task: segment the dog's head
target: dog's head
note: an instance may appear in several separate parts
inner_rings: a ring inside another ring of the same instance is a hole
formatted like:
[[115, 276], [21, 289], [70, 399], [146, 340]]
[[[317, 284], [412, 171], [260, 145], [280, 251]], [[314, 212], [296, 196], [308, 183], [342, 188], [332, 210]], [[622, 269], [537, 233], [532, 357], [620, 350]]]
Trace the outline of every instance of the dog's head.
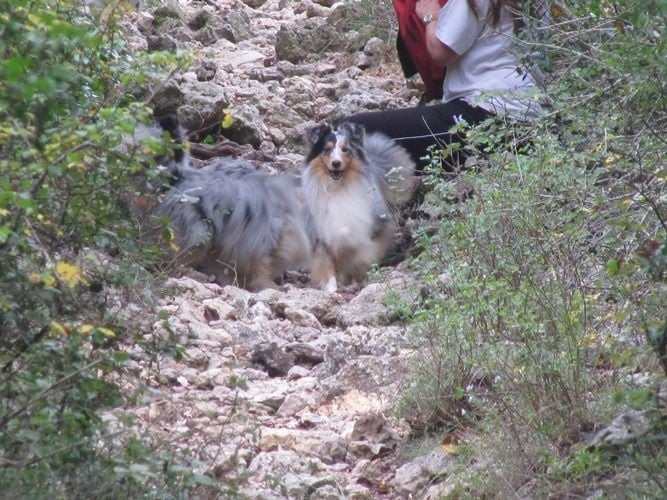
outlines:
[[[186, 149], [186, 134], [179, 124], [175, 116], [169, 115], [156, 120], [154, 124], [150, 125], [138, 124], [131, 137], [128, 137], [123, 148], [133, 153], [137, 152], [145, 157], [149, 157], [150, 163], [158, 166], [158, 171], [164, 172], [174, 181], [179, 178], [182, 171], [188, 167], [189, 159]], [[151, 167], [147, 163], [145, 167]]]
[[185, 131], [180, 125], [177, 118], [173, 115], [166, 115], [158, 121], [160, 127], [163, 131], [162, 137], [165, 141], [165, 132], [167, 135], [167, 147], [168, 151], [166, 157], [166, 161], [172, 165], [168, 167], [172, 174], [180, 169], [188, 167], [189, 162], [188, 155], [186, 151], [187, 135]]
[[133, 214], [137, 216], [154, 207], [158, 202], [158, 195], [177, 183], [189, 166], [189, 156], [187, 152], [186, 135], [175, 117], [169, 116], [157, 119], [150, 125], [138, 123], [132, 134], [127, 134], [115, 152], [132, 164], [132, 168], [128, 183], [133, 192], [128, 197], [129, 206]]
[[321, 175], [327, 175], [335, 181], [340, 181], [347, 177], [360, 173], [366, 160], [363, 148], [365, 133], [363, 126], [352, 123], [344, 123], [335, 129], [325, 124], [317, 126], [308, 131], [307, 138], [312, 147], [306, 159], [306, 164]]

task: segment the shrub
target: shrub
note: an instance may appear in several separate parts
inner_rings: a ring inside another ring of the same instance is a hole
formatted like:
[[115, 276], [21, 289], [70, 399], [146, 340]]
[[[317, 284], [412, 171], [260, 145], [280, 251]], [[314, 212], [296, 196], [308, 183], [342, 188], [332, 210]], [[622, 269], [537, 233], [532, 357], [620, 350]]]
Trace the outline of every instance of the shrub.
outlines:
[[[453, 188], [440, 172], [432, 171], [430, 199], [440, 210], [439, 222], [421, 235], [422, 254], [414, 266], [432, 286], [432, 295], [413, 316], [419, 360], [398, 410], [417, 430], [443, 433], [464, 427], [479, 435], [470, 443], [460, 463], [482, 463], [469, 480], [477, 495], [514, 495], [522, 484], [524, 493], [535, 496], [589, 494], [594, 488], [615, 494], [618, 488], [650, 495], [665, 489], [664, 422], [654, 404], [665, 370], [655, 359], [664, 364], [667, 324], [664, 255], [667, 238], [666, 179], [663, 156], [667, 106], [663, 58], [665, 7], [661, 2], [617, 2], [575, 2], [569, 17], [556, 19], [549, 30], [528, 22], [525, 45], [547, 73], [554, 110], [537, 128], [486, 124], [467, 131], [467, 147], [484, 167], [464, 171], [460, 176], [475, 187], [476, 197], [460, 205], [448, 204]], [[612, 453], [586, 446], [586, 437], [629, 406], [648, 412], [652, 430], [642, 439]], [[506, 148], [487, 148], [507, 136], [530, 140], [506, 141]], [[648, 381], [638, 386], [633, 371], [645, 373]]]
[[[124, 423], [109, 427], [102, 417], [103, 412], [124, 401], [111, 376], [127, 358], [116, 342], [127, 333], [120, 318], [108, 306], [111, 297], [121, 300], [138, 273], [122, 281], [123, 268], [116, 273], [90, 272], [83, 256], [91, 245], [116, 252], [135, 245], [126, 202], [133, 193], [129, 181], [147, 159], [144, 153], [117, 148], [138, 122], [149, 120], [150, 110], [127, 91], [141, 83], [151, 65], [140, 66], [125, 51], [117, 25], [119, 2], [97, 12], [83, 8], [79, 2], [9, 0], [0, 4], [0, 273], [0, 489], [5, 497], [127, 497], [144, 493], [158, 496], [210, 485], [211, 481], [178, 464], [176, 457], [156, 444], [138, 440]], [[176, 65], [181, 57], [152, 54], [150, 61]]]

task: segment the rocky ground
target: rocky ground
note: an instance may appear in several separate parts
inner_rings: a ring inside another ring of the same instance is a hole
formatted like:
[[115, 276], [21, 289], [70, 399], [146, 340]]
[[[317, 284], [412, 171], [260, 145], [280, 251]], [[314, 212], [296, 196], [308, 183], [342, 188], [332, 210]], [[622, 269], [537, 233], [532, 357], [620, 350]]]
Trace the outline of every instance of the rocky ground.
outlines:
[[[218, 143], [214, 146], [194, 145], [193, 155], [206, 159], [217, 153], [232, 154], [266, 164], [298, 168], [304, 151], [303, 133], [306, 129], [322, 121], [334, 122], [342, 117], [359, 111], [403, 106], [416, 103], [420, 91], [408, 88], [396, 60], [392, 26], [374, 26], [378, 20], [351, 1], [337, 3], [330, 7], [332, 0], [309, 1], [248, 0], [244, 2], [227, 0], [167, 2], [163, 7], [133, 13], [125, 27], [132, 48], [143, 50], [187, 50], [194, 56], [192, 67], [167, 79], [157, 79], [150, 91], [150, 103], [157, 114], [176, 113], [195, 144], [207, 136], [214, 136]], [[221, 133], [219, 125], [227, 112], [233, 116], [233, 123]], [[385, 35], [385, 41], [374, 35]]]
[[[439, 446], [407, 459], [402, 451], [409, 429], [392, 415], [412, 353], [407, 328], [393, 319], [386, 296], [413, 297], [420, 289], [398, 265], [362, 286], [327, 295], [297, 281], [255, 294], [233, 287], [219, 287], [200, 276], [169, 279], [155, 312], [160, 316], [143, 339], [149, 343], [175, 346], [171, 353], [149, 359], [139, 344], [129, 347], [133, 355], [125, 385], [128, 393], [143, 386], [147, 388], [137, 405], [107, 417], [112, 420], [131, 413], [142, 430], [183, 450], [200, 471], [238, 489], [239, 495], [250, 498], [437, 498], [448, 485], [436, 481], [453, 461]], [[141, 8], [131, 14], [124, 26], [133, 48], [144, 50], [190, 50], [195, 58], [192, 68], [155, 83], [149, 94], [157, 113], [175, 112], [191, 137], [193, 155], [201, 164], [221, 154], [245, 158], [271, 170], [298, 168], [304, 151], [303, 134], [306, 128], [323, 121], [333, 122], [351, 112], [415, 104], [419, 91], [408, 88], [393, 54], [393, 39], [383, 40], [362, 23], [358, 3], [326, 0], [214, 0], [196, 1], [180, 0]], [[226, 114], [234, 118], [230, 128], [219, 127]], [[199, 142], [208, 135], [216, 140], [210, 146]]]

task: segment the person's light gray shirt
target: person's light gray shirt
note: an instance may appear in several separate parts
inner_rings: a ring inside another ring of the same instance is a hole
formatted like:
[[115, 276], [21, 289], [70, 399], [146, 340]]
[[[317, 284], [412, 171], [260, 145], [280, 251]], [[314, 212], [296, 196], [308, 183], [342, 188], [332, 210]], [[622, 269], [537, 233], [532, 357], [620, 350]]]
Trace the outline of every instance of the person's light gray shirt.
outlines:
[[540, 92], [531, 75], [521, 69], [520, 65], [513, 52], [513, 21], [508, 10], [503, 7], [500, 21], [497, 26], [490, 26], [491, 8], [489, 0], [475, 0], [478, 12], [478, 18], [470, 8], [466, 0], [449, 0], [439, 12], [436, 30], [436, 35], [440, 41], [448, 46], [460, 56], [454, 63], [448, 65], [443, 86], [443, 103], [459, 98], [501, 116], [505, 115], [521, 120], [533, 120], [539, 115], [541, 108], [539, 102]]

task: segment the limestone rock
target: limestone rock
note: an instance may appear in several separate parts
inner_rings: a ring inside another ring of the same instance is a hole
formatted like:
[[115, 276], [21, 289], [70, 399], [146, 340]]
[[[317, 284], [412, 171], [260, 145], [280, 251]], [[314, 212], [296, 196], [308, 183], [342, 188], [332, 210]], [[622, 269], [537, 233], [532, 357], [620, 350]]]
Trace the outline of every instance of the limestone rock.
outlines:
[[650, 421], [642, 411], [631, 409], [617, 417], [606, 427], [595, 434], [590, 441], [590, 446], [621, 446], [632, 442], [646, 433], [649, 429]]
[[251, 360], [266, 368], [269, 376], [274, 377], [287, 375], [288, 371], [296, 362], [296, 355], [285, 352], [278, 347], [277, 343], [272, 342], [258, 345], [252, 353]]
[[225, 137], [239, 144], [249, 144], [258, 149], [263, 136], [261, 116], [259, 110], [254, 106], [250, 104], [244, 104], [233, 109], [232, 113], [233, 119], [232, 125], [223, 131]]
[[437, 447], [436, 449], [429, 453], [421, 456], [403, 465], [397, 470], [393, 483], [399, 491], [408, 494], [413, 494], [431, 481], [436, 477], [441, 477], [445, 475], [453, 463], [453, 458]]
[[268, 0], [242, 0], [242, 2], [246, 5], [255, 9], [256, 9], [264, 5], [267, 1]]
[[243, 9], [241, 4], [236, 4], [231, 8], [227, 9], [219, 13], [203, 13], [197, 16], [192, 22], [196, 30], [193, 38], [205, 46], [209, 46], [214, 44], [221, 39], [225, 39], [235, 43], [248, 39], [252, 36], [249, 16], [245, 9]]
[[186, 81], [181, 87], [184, 98], [184, 103], [177, 110], [177, 114], [180, 124], [187, 130], [197, 130], [221, 122], [224, 115], [224, 110], [229, 107], [229, 99], [224, 88], [217, 84], [211, 81], [195, 81]]

